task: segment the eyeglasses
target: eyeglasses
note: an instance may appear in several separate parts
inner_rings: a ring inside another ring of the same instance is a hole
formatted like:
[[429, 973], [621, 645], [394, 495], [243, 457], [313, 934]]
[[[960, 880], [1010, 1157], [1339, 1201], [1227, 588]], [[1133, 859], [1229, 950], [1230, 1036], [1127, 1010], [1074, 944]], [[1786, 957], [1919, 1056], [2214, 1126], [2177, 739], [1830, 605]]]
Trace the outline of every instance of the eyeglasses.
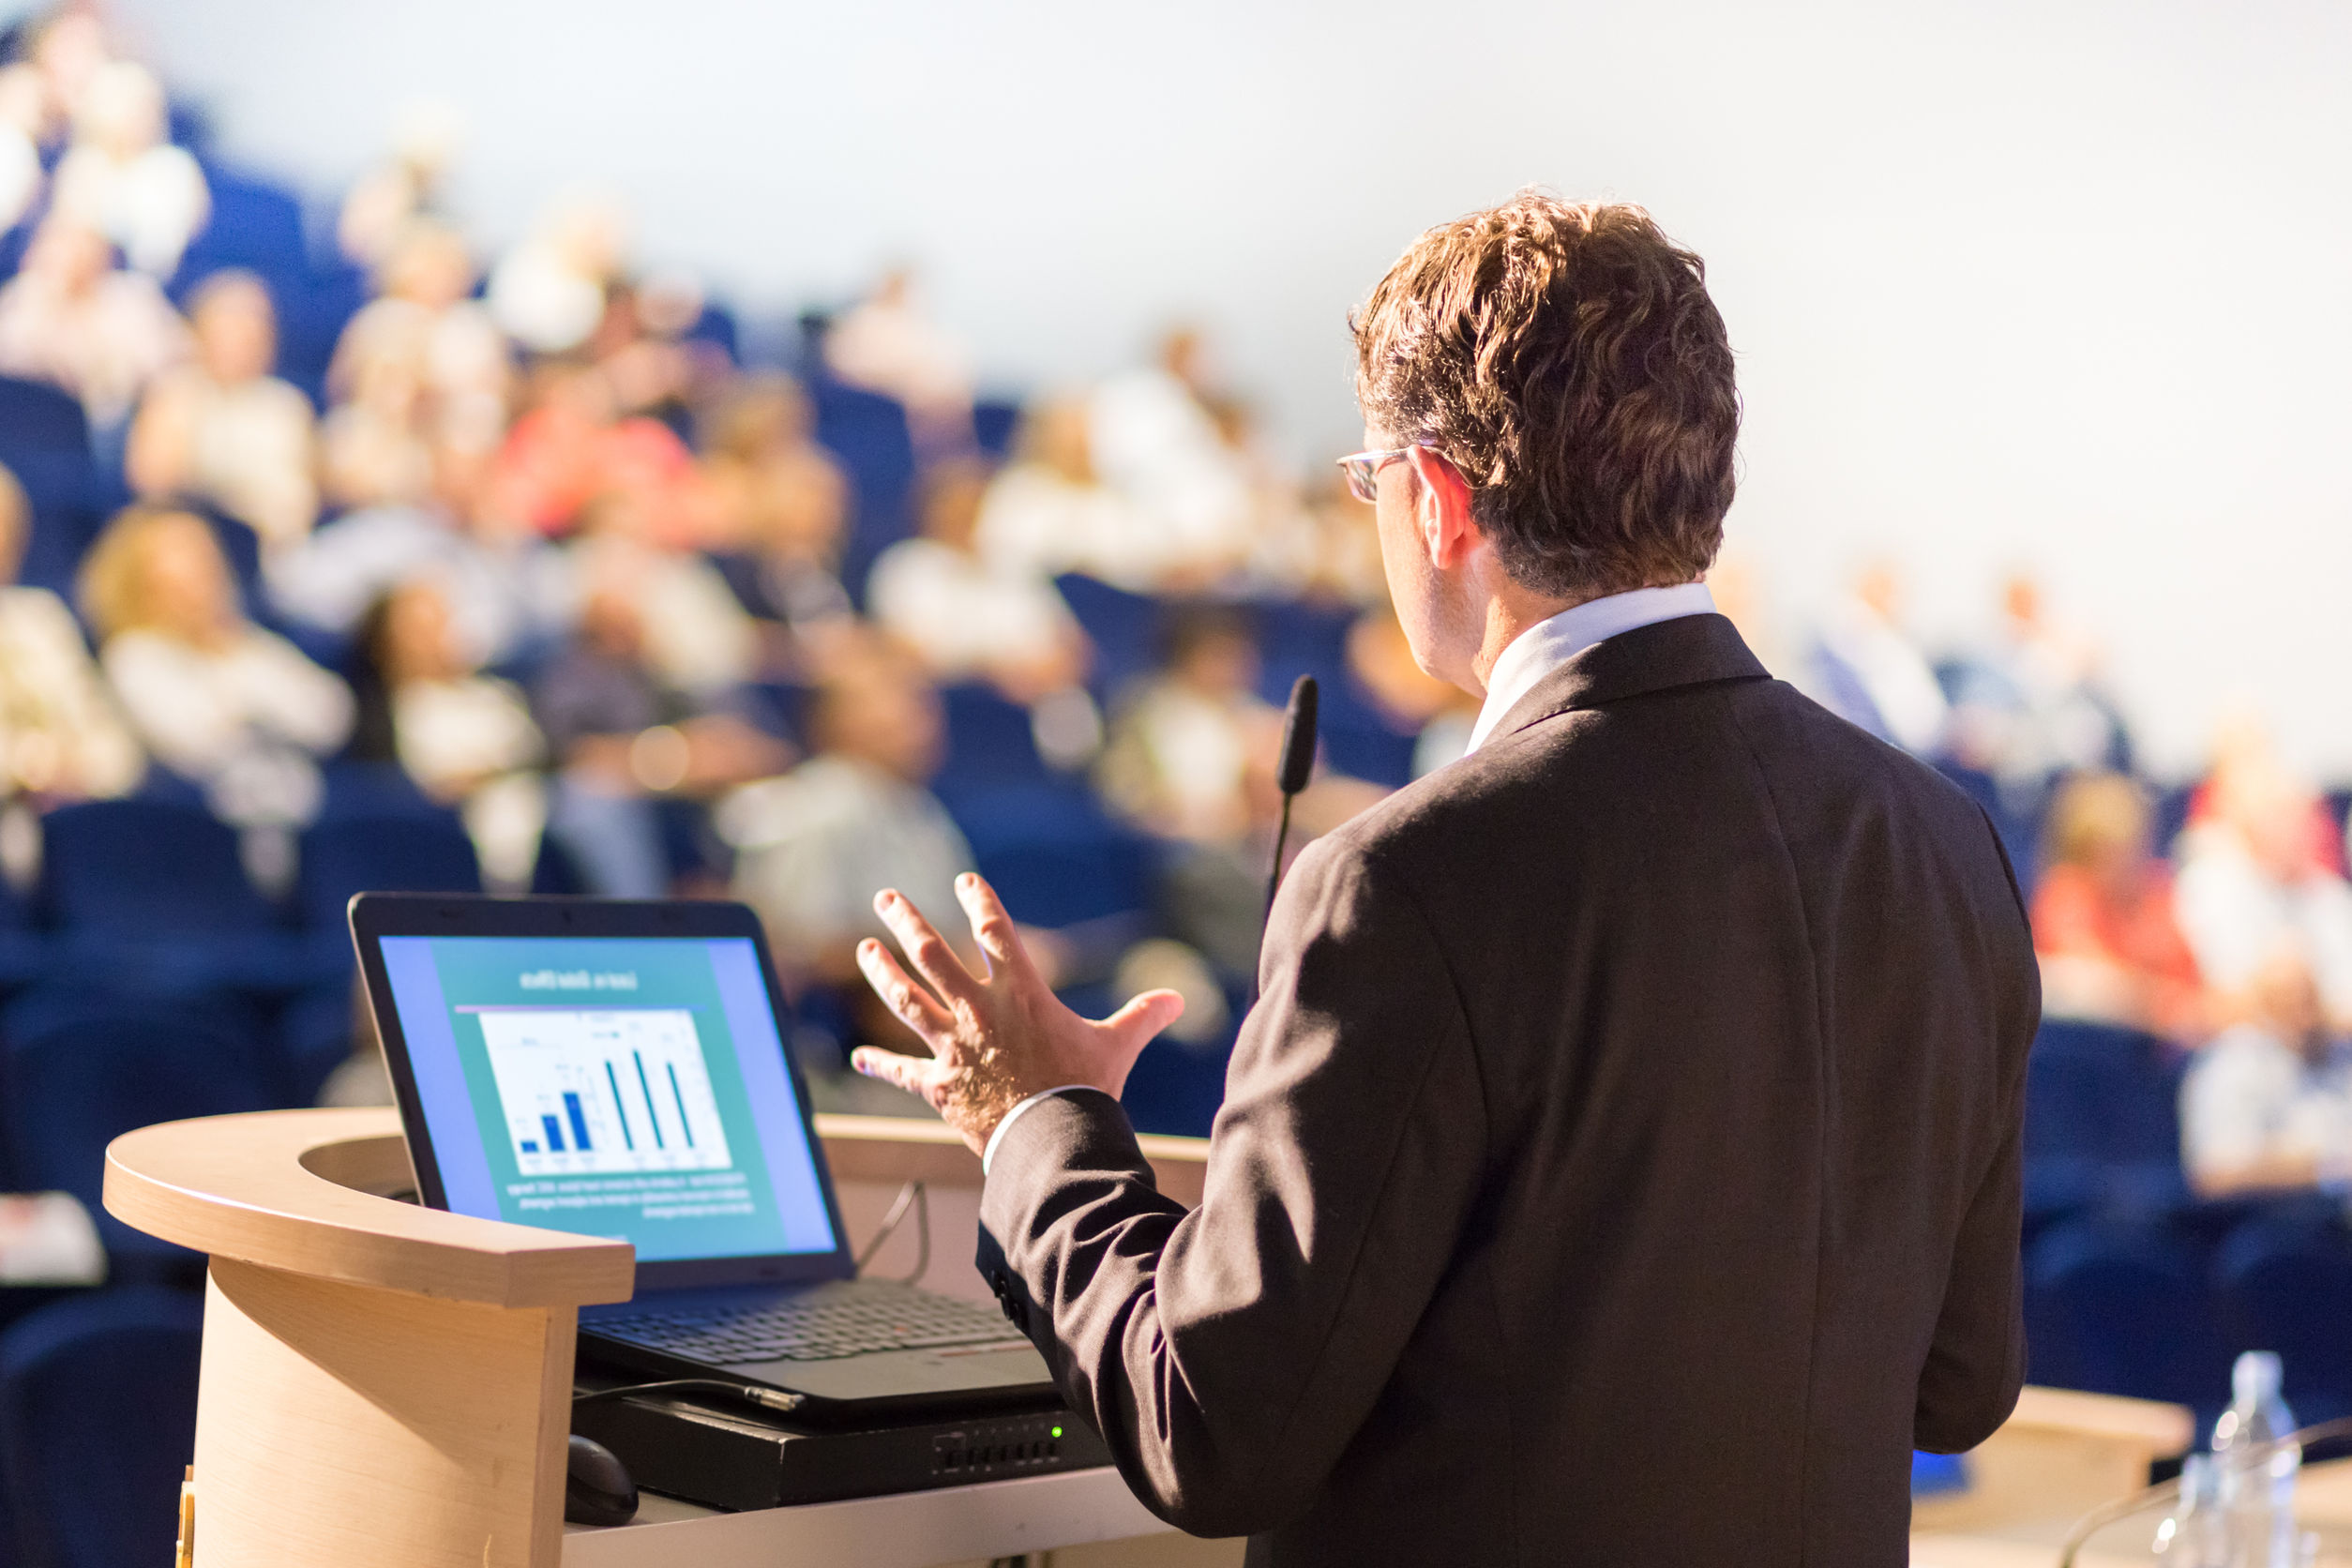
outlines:
[[1359, 452], [1335, 460], [1345, 474], [1349, 491], [1360, 503], [1374, 504], [1378, 501], [1377, 475], [1386, 466], [1405, 457], [1417, 446], [1426, 447], [1428, 444], [1417, 443], [1393, 449], [1377, 449]]

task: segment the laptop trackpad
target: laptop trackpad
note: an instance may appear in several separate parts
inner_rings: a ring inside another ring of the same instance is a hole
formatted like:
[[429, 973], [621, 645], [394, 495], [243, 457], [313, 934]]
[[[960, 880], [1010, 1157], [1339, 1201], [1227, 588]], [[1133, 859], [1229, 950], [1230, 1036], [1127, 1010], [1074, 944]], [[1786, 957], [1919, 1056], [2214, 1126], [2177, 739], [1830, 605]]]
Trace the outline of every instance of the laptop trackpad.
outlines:
[[1029, 1343], [1007, 1341], [1003, 1348], [972, 1347], [875, 1352], [833, 1360], [807, 1361], [782, 1360], [733, 1364], [733, 1368], [775, 1385], [828, 1399], [850, 1401], [930, 1395], [975, 1391], [1010, 1394], [1051, 1391], [1051, 1378], [1044, 1360]]

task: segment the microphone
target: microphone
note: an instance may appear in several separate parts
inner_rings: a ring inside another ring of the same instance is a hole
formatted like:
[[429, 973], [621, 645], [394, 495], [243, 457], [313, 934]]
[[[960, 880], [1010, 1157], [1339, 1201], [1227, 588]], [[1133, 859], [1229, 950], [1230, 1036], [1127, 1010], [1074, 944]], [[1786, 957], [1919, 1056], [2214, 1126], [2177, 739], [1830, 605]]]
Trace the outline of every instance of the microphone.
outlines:
[[1287, 708], [1276, 782], [1283, 797], [1280, 820], [1268, 882], [1266, 911], [1269, 918], [1280, 880], [1293, 799], [1309, 782], [1317, 746], [1319, 687], [1314, 676], [1303, 673], [1294, 683]]

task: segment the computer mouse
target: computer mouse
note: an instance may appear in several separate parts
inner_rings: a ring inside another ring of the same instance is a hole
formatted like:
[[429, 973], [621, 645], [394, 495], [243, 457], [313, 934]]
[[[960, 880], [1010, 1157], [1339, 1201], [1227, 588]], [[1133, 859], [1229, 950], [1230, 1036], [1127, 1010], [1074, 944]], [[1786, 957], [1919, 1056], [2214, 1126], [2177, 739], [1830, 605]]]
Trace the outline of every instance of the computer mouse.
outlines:
[[565, 1517], [567, 1522], [596, 1526], [615, 1526], [629, 1523], [639, 1508], [639, 1493], [632, 1476], [614, 1454], [603, 1445], [582, 1436], [571, 1435], [568, 1445]]

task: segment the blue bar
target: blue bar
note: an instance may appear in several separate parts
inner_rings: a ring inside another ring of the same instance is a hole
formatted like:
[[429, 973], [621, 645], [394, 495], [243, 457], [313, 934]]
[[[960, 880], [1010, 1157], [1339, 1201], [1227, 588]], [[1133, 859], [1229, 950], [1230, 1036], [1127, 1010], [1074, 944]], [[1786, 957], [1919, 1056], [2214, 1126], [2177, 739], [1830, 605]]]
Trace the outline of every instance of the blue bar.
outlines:
[[539, 1144], [535, 1140], [524, 1140], [520, 1143], [520, 1152], [527, 1153], [535, 1153], [539, 1152]]
[[634, 1147], [633, 1138], [611, 1062], [609, 1058], [605, 1063], [614, 1108], [619, 1119], [624, 1136], [626, 1148], [633, 1153]]
[[575, 1134], [576, 1147], [580, 1152], [592, 1152], [592, 1145], [580, 1098], [576, 1093], [566, 1092], [562, 1095], [568, 1113], [570, 1126]]
[[667, 1070], [686, 1143], [689, 1149], [694, 1147], [689, 1120], [686, 1114], [673, 1064], [667, 1064]]
[[542, 1123], [550, 1151], [558, 1153], [565, 1152], [561, 1127], [556, 1117], [550, 1114], [542, 1116]]
[[632, 1055], [653, 1128], [657, 1149], [663, 1149], [667, 1146], [658, 1126], [658, 1116], [652, 1098], [649, 1082], [640, 1052], [633, 1051]]

